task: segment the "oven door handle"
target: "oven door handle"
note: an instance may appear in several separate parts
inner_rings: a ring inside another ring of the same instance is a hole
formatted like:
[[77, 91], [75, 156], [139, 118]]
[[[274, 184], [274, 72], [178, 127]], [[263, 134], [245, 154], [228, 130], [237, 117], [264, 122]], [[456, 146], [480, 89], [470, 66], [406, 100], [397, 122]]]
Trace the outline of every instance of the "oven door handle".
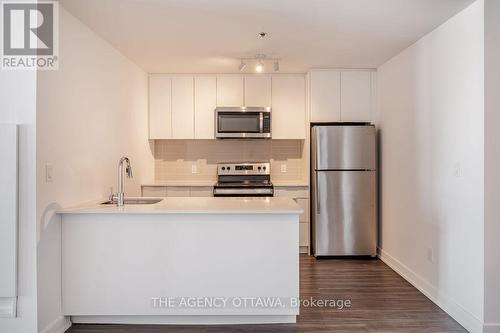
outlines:
[[257, 195], [255, 196], [264, 195], [274, 195], [274, 191], [272, 188], [262, 189], [244, 189], [222, 188], [214, 188], [213, 192], [215, 196], [216, 195]]

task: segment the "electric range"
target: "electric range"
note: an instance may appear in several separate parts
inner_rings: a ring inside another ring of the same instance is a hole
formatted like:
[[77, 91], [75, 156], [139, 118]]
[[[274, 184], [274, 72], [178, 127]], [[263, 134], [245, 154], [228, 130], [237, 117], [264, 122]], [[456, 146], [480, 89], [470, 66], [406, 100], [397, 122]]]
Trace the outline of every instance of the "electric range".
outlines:
[[270, 163], [224, 163], [218, 165], [217, 172], [217, 182], [214, 186], [213, 194], [217, 197], [225, 196], [226, 197], [272, 197], [274, 194], [274, 187], [270, 179]]

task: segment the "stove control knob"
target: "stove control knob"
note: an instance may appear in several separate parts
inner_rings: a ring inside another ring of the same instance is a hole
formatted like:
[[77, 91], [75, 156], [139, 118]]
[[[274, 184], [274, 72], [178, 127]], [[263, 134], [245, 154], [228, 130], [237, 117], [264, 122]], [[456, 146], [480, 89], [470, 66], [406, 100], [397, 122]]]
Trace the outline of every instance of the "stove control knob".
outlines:
[[263, 170], [266, 170], [266, 166], [265, 167], [264, 165]]
[[228, 171], [232, 168], [228, 166], [227, 169]]
[[258, 170], [260, 171], [262, 169], [259, 165]]
[[222, 167], [223, 172], [226, 168], [224, 167]]

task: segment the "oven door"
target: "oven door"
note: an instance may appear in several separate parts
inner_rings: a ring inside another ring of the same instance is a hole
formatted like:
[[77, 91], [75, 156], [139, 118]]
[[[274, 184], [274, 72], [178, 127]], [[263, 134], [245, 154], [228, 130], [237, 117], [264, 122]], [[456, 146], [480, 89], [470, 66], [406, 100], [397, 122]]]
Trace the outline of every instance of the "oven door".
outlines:
[[216, 110], [215, 117], [216, 138], [271, 138], [270, 128], [268, 124], [270, 121], [270, 114], [266, 112], [249, 110], [245, 111], [232, 111]]

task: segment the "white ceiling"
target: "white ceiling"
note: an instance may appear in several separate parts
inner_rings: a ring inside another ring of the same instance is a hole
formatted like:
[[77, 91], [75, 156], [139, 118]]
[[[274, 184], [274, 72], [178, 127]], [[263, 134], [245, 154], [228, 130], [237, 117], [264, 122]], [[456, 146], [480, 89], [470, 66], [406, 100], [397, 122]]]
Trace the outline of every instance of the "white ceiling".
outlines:
[[[376, 68], [427, 33], [470, 4], [474, 0], [59, 0], [65, 8], [149, 73], [207, 73], [238, 72], [239, 58], [262, 53], [281, 58], [281, 72], [304, 72], [311, 68], [329, 67], [342, 68]], [[262, 31], [269, 32], [269, 38], [263, 41], [256, 36]], [[247, 66], [247, 71], [251, 71], [253, 66]]]

